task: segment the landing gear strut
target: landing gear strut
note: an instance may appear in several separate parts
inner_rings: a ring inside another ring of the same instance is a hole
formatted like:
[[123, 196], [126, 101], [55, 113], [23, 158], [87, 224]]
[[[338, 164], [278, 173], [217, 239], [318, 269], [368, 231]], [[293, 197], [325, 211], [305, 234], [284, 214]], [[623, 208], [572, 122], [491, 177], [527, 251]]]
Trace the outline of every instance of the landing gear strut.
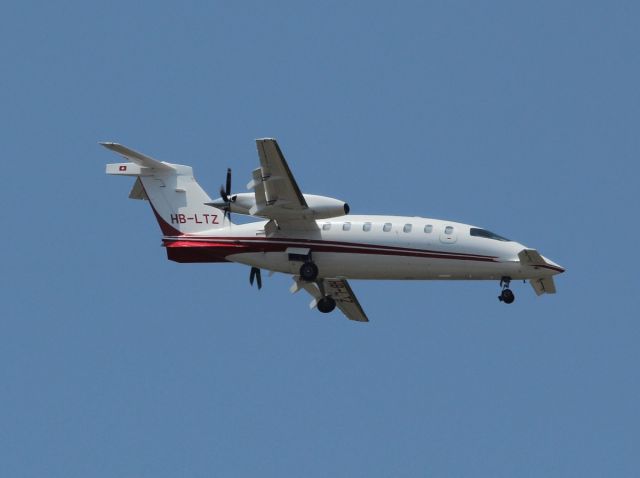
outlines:
[[317, 302], [317, 307], [319, 311], [323, 313], [327, 313], [331, 312], [335, 309], [336, 305], [336, 304], [335, 300], [331, 297], [329, 296], [325, 296]]
[[499, 301], [509, 304], [513, 303], [515, 299], [515, 295], [509, 288], [510, 283], [511, 279], [508, 277], [502, 277], [500, 283], [500, 285], [502, 288], [501, 294], [498, 297]]
[[304, 262], [301, 266], [299, 270], [299, 274], [302, 279], [307, 282], [312, 282], [316, 280], [318, 275], [318, 267], [313, 262], [307, 261], [309, 262]]

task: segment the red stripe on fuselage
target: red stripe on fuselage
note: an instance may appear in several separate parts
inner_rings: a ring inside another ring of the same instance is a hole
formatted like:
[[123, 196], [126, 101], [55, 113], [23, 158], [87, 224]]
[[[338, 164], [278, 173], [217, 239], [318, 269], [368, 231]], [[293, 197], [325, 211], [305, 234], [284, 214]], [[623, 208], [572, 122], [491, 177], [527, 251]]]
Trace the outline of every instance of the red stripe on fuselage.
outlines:
[[263, 237], [254, 237], [240, 236], [236, 237], [222, 236], [200, 236], [184, 234], [179, 234], [181, 235], [164, 237], [163, 240], [165, 243], [176, 240], [181, 241], [190, 241], [206, 243], [210, 241], [215, 242], [239, 244], [248, 242], [275, 243], [287, 244], [287, 246], [305, 245], [311, 248], [318, 246], [330, 245], [348, 247], [363, 247], [397, 251], [434, 253], [452, 256], [459, 256], [497, 259], [497, 256], [491, 256], [469, 253], [450, 252], [411, 248], [378, 244], [336, 241], [331, 241], [319, 239], [305, 239], [278, 237], [269, 238]]
[[190, 254], [191, 262], [198, 262], [198, 251], [202, 251], [202, 262], [211, 262], [210, 257], [222, 258], [232, 254], [266, 252], [283, 252], [291, 246], [298, 246], [302, 243], [306, 245], [314, 252], [325, 252], [355, 254], [386, 255], [443, 259], [483, 261], [481, 262], [496, 262], [496, 256], [484, 256], [475, 254], [455, 253], [387, 246], [371, 244], [349, 243], [342, 243], [334, 241], [318, 241], [299, 239], [238, 238], [222, 238], [218, 237], [210, 241], [203, 238], [189, 238], [181, 237], [176, 240], [165, 238], [163, 243], [168, 250], [178, 248], [192, 250]]

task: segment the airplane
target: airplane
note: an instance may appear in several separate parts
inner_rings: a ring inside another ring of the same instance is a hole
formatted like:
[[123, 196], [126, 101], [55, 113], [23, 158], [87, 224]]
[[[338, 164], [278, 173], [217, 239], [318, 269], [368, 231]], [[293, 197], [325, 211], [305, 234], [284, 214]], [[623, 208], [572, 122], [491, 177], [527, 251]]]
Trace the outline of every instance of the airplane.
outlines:
[[[451, 221], [417, 217], [376, 215], [350, 215], [347, 202], [333, 198], [302, 193], [276, 140], [272, 138], [256, 139], [260, 166], [253, 171], [246, 189], [253, 192], [232, 193], [231, 169], [227, 169], [226, 181], [217, 199], [211, 199], [195, 179], [192, 167], [160, 161], [113, 142], [101, 142], [102, 146], [123, 156], [128, 162], [108, 164], [105, 172], [110, 175], [136, 177], [129, 198], [149, 201], [162, 233], [168, 259], [180, 263], [204, 263], [233, 262], [250, 266], [249, 282], [262, 288], [261, 270], [290, 274], [293, 278], [292, 293], [304, 290], [312, 296], [310, 307], [327, 314], [338, 307], [349, 320], [369, 322], [348, 281], [352, 279], [405, 280], [497, 280], [500, 285], [499, 301], [509, 305], [516, 299], [510, 287], [511, 280], [528, 280], [537, 295], [556, 293], [553, 276], [565, 272], [564, 268], [532, 249], [483, 228]], [[242, 224], [231, 222], [231, 213], [249, 216], [260, 220]]]

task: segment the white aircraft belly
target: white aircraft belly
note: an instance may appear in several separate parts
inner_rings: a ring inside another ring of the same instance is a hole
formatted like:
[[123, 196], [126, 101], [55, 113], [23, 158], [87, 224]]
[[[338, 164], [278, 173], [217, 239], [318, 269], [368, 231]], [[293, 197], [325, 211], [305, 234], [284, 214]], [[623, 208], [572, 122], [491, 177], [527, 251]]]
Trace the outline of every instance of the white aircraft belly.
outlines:
[[[508, 275], [515, 279], [518, 279], [518, 264], [493, 262], [404, 256], [352, 253], [317, 252], [313, 254], [313, 260], [317, 264], [321, 277], [344, 277], [350, 279], [385, 279], [394, 280], [411, 279], [422, 280], [435, 279], [498, 280], [503, 276]], [[228, 256], [228, 260], [267, 270], [297, 275], [301, 262], [290, 261], [285, 252], [259, 252], [257, 253], [242, 253]]]

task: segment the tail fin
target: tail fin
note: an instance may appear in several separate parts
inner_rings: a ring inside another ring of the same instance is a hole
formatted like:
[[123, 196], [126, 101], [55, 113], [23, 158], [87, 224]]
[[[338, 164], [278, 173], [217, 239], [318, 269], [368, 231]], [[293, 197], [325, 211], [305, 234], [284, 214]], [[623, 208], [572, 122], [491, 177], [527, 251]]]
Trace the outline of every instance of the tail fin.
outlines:
[[149, 201], [163, 234], [168, 235], [196, 234], [229, 226], [229, 222], [222, 210], [205, 205], [212, 200], [194, 179], [192, 167], [162, 162], [149, 157], [116, 143], [105, 142], [99, 144], [123, 156], [130, 162], [107, 164], [106, 173], [113, 175], [133, 176], [137, 178], [129, 196], [133, 199], [144, 199]]

